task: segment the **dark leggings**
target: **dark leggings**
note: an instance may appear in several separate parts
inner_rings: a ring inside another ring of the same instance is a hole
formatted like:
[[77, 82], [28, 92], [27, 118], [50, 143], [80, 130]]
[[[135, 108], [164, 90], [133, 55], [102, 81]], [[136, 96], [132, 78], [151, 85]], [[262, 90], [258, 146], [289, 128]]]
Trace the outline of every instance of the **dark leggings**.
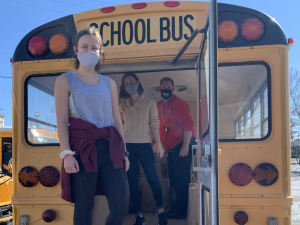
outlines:
[[125, 180], [123, 168], [118, 169], [114, 169], [109, 154], [109, 141], [105, 139], [96, 141], [98, 166], [97, 172], [86, 172], [79, 156], [77, 159], [79, 164], [80, 170], [78, 173], [71, 174], [72, 197], [74, 201], [74, 210], [73, 225], [91, 225], [91, 214], [94, 204], [94, 197], [96, 189], [97, 181], [100, 182], [102, 188], [107, 198], [110, 212], [105, 224], [108, 225], [122, 225], [127, 209], [127, 201]]

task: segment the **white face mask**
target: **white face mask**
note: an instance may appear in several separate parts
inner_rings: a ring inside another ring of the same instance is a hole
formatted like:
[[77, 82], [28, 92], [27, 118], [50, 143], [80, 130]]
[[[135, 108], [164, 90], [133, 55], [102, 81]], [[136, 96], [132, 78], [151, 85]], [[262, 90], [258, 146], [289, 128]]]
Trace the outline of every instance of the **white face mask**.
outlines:
[[92, 51], [88, 51], [90, 52], [81, 53], [77, 53], [77, 57], [79, 61], [83, 66], [87, 68], [91, 68], [95, 67], [98, 62], [100, 59], [100, 55], [99, 55]]

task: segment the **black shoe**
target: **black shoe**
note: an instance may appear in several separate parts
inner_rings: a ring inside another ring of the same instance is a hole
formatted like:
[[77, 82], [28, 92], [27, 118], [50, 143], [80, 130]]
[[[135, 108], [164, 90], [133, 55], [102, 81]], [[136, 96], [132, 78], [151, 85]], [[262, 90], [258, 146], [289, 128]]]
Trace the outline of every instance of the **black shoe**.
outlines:
[[134, 225], [146, 225], [146, 224], [144, 216], [140, 217], [138, 214], [136, 217], [136, 221]]
[[187, 215], [185, 214], [179, 214], [175, 212], [169, 211], [171, 212], [166, 213], [165, 216], [167, 219], [186, 219]]
[[158, 225], [167, 225], [168, 224], [165, 213], [163, 212], [159, 213], [157, 210], [156, 212], [159, 219]]

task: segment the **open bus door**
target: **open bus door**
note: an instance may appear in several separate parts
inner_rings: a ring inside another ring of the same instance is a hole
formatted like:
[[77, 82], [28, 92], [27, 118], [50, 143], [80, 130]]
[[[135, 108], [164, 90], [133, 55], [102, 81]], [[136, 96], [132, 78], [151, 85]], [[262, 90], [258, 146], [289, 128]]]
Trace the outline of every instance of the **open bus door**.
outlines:
[[219, 203], [218, 180], [218, 125], [217, 96], [217, 78], [218, 60], [217, 53], [218, 49], [217, 18], [217, 0], [211, 0], [206, 23], [200, 47], [200, 51], [197, 62], [197, 71], [199, 79], [199, 130], [200, 144], [192, 147], [199, 150], [199, 167], [193, 167], [194, 171], [199, 171], [199, 198], [200, 196], [199, 207], [200, 210], [199, 215], [200, 225], [219, 225]]

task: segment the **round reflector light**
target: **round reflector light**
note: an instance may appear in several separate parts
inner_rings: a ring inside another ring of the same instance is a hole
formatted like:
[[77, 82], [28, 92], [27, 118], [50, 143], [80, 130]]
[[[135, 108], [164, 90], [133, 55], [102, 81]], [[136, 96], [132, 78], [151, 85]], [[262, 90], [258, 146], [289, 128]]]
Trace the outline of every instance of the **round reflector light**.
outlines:
[[115, 9], [115, 7], [113, 6], [107, 6], [109, 7], [105, 7], [100, 10], [102, 13], [109, 13], [114, 11]]
[[40, 35], [35, 35], [29, 40], [28, 45], [28, 49], [31, 54], [36, 56], [40, 56], [45, 54], [48, 50], [48, 42], [46, 38]]
[[180, 2], [176, 1], [167, 1], [163, 4], [167, 7], [176, 7], [180, 5]]
[[239, 28], [237, 23], [231, 20], [225, 20], [219, 24], [218, 31], [218, 37], [219, 41], [223, 42], [224, 43], [231, 43], [237, 39], [239, 32]]
[[241, 25], [241, 34], [243, 38], [247, 41], [255, 41], [261, 38], [264, 33], [264, 25], [261, 20], [260, 20], [256, 18], [248, 18], [250, 19], [246, 19]]
[[234, 217], [234, 221], [239, 225], [243, 225], [247, 223], [248, 221], [248, 217], [247, 213], [246, 213], [243, 211], [239, 211], [235, 213]]
[[60, 174], [58, 170], [54, 167], [50, 166], [45, 166], [47, 167], [42, 168], [39, 173], [39, 180], [42, 185], [46, 187], [52, 187], [58, 184], [58, 183], [60, 179]]
[[232, 166], [229, 172], [229, 177], [232, 183], [238, 186], [245, 186], [251, 182], [253, 178], [253, 172], [251, 168], [246, 164], [242, 163], [239, 163]]
[[270, 186], [274, 184], [277, 181], [278, 177], [278, 172], [277, 168], [273, 165], [269, 163], [262, 163], [257, 166], [254, 171], [254, 178], [257, 183], [263, 186]]
[[24, 167], [19, 171], [18, 178], [21, 185], [25, 187], [32, 187], [36, 185], [38, 183], [39, 179], [39, 175], [37, 169], [33, 167], [29, 166], [28, 167]]
[[67, 37], [63, 34], [56, 34], [52, 36], [49, 41], [49, 48], [51, 51], [52, 52], [57, 55], [61, 55], [67, 52], [69, 48], [69, 41]]
[[139, 3], [134, 3], [132, 6], [132, 8], [137, 9], [142, 9], [146, 7], [148, 5], [146, 3], [142, 2], [137, 2]]
[[49, 210], [45, 210], [42, 215], [43, 220], [48, 223], [53, 221], [56, 217], [56, 215], [55, 211], [54, 211], [50, 209]]

